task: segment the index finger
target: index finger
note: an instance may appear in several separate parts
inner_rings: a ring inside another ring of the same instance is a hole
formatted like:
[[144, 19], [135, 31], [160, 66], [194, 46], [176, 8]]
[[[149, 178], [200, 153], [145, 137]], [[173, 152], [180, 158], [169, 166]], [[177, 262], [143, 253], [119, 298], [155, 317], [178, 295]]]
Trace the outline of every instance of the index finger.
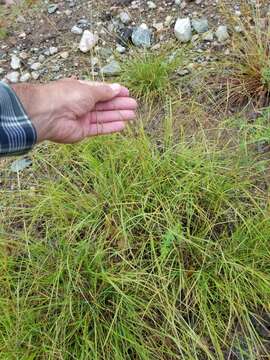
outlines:
[[[90, 86], [94, 86], [109, 85], [108, 83], [100, 82], [91, 81], [85, 80], [80, 80], [79, 79], [80, 83], [85, 84]], [[129, 92], [128, 88], [125, 88], [127, 87], [121, 85], [121, 89], [118, 95], [117, 96], [123, 97], [127, 97], [129, 96]]]

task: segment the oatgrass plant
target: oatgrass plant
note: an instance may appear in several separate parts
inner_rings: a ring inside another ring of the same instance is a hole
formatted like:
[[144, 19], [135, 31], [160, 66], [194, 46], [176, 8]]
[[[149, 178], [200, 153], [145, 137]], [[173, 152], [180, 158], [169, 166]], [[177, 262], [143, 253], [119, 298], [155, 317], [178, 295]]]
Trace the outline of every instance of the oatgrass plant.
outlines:
[[232, 48], [229, 56], [223, 64], [223, 72], [221, 78], [221, 82], [224, 86], [223, 101], [228, 100], [234, 106], [242, 106], [251, 103], [259, 108], [269, 105], [270, 95], [270, 59], [269, 61], [270, 50], [269, 46], [270, 40], [270, 25], [268, 18], [266, 4], [257, 0], [253, 2], [242, 1], [242, 17], [237, 17], [228, 12], [225, 5], [224, 13], [232, 31]]
[[270, 282], [269, 217], [267, 201], [257, 179], [262, 179], [262, 169], [249, 153], [240, 149], [232, 151], [218, 149], [215, 144], [207, 141], [187, 143], [183, 139], [176, 144], [169, 141], [167, 132], [163, 147], [156, 146], [140, 127], [135, 137], [131, 130], [125, 135], [92, 140], [76, 146], [55, 147], [38, 150], [34, 153], [36, 181], [32, 180], [31, 189], [14, 192], [6, 198], [1, 211], [10, 214], [3, 222], [0, 257], [0, 352], [3, 359], [145, 359], [225, 359], [231, 354], [240, 354], [250, 359], [257, 359], [268, 350], [254, 323], [254, 316], [269, 311]]

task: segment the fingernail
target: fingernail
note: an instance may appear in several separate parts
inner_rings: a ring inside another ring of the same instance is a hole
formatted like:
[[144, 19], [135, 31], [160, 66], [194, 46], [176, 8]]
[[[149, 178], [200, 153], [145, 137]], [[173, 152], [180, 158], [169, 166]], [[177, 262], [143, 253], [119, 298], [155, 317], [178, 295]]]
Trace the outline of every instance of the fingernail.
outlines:
[[112, 84], [110, 86], [113, 91], [115, 94], [116, 95], [120, 92], [121, 88], [121, 85], [116, 83]]

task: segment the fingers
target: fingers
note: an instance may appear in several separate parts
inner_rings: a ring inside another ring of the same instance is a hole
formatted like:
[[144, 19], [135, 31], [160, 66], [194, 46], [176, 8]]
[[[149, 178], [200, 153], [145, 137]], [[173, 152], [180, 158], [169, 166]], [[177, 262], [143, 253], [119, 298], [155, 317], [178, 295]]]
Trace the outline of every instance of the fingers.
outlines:
[[[79, 80], [80, 83], [87, 85], [90, 87], [96, 87], [105, 86], [103, 85], [107, 86], [116, 85], [114, 84], [108, 84], [101, 82], [88, 81], [84, 80]], [[129, 90], [125, 87], [120, 85], [121, 88], [117, 96], [124, 97], [128, 97], [129, 95]], [[118, 83], [117, 85], [119, 85]]]
[[127, 97], [121, 97], [119, 96], [115, 98], [106, 102], [100, 102], [95, 106], [94, 110], [99, 111], [119, 110], [136, 110], [137, 108], [137, 103], [134, 99]]
[[107, 101], [112, 99], [119, 95], [123, 90], [122, 89], [121, 85], [117, 84], [96, 83], [83, 81], [79, 82], [84, 85], [85, 90], [84, 90], [87, 95], [91, 101], [93, 107], [96, 103]]
[[88, 130], [87, 137], [92, 136], [109, 134], [122, 131], [125, 127], [125, 122], [121, 121], [118, 121], [114, 122], [101, 124], [95, 123], [97, 124], [91, 124]]
[[129, 95], [129, 91], [126, 87], [122, 86], [121, 85], [121, 90], [118, 96], [124, 97], [128, 97]]
[[88, 121], [91, 123], [104, 123], [122, 121], [131, 121], [135, 119], [136, 115], [134, 111], [130, 110], [118, 110], [116, 111], [103, 111], [91, 112], [88, 116]]

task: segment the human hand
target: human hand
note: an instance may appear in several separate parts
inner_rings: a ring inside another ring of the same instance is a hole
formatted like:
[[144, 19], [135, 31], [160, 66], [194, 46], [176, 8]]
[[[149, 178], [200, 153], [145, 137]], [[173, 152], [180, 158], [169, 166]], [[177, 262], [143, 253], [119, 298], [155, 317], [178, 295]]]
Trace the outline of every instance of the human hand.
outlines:
[[98, 83], [87, 81], [80, 81], [73, 79], [65, 79], [43, 85], [27, 84], [22, 84], [14, 85], [13, 88], [20, 99], [37, 132], [37, 141], [49, 140], [60, 143], [74, 143], [91, 136], [113, 133], [118, 132], [124, 129], [127, 122], [135, 119], [135, 111], [137, 107], [136, 101], [129, 97], [128, 89], [117, 84]]

